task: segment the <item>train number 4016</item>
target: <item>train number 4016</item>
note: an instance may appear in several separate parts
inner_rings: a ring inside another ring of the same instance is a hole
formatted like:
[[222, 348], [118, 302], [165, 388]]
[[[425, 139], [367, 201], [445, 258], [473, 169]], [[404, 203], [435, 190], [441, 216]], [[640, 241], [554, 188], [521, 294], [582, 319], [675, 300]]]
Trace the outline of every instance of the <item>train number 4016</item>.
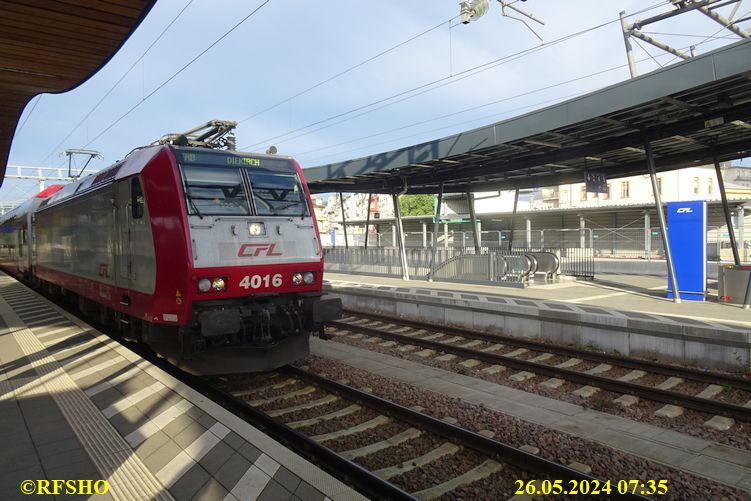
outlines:
[[262, 275], [244, 276], [240, 282], [239, 286], [246, 289], [257, 289], [262, 287], [280, 287], [282, 284], [282, 274], [266, 275]]

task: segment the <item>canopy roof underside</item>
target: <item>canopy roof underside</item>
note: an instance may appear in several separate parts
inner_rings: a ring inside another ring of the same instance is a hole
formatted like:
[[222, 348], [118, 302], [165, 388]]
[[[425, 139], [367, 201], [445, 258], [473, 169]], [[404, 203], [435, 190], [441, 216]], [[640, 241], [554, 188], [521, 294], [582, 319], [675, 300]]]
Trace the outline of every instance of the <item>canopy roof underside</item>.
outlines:
[[157, 0], [132, 0], [128, 2], [114, 2], [106, 0], [67, 0], [39, 2], [30, 2], [26, 0], [0, 0], [0, 101], [0, 185], [4, 177], [11, 143], [22, 110], [34, 96], [42, 92], [57, 93], [72, 89], [96, 73], [117, 51], [137, 27]]

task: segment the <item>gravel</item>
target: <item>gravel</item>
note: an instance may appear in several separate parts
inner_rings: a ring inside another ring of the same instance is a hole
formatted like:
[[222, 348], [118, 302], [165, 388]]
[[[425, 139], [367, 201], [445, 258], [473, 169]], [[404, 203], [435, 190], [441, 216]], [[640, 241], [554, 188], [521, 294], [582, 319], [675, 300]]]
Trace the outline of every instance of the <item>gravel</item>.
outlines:
[[[543, 480], [532, 476], [529, 473], [515, 467], [506, 465], [503, 470], [494, 474], [482, 481], [460, 487], [437, 499], [441, 501], [493, 500], [499, 500], [506, 499], [513, 495], [520, 485], [517, 480], [525, 481], [532, 480]], [[568, 499], [568, 496], [555, 496], [555, 501]]]
[[[292, 407], [301, 404], [314, 401], [324, 397], [328, 395], [317, 388], [314, 392], [303, 395], [299, 395], [295, 397], [282, 399], [257, 406], [257, 408], [265, 412]], [[300, 389], [304, 388], [306, 386], [301, 386]], [[320, 407], [326, 407], [325, 405]]]
[[486, 458], [474, 451], [460, 450], [459, 452], [439, 459], [428, 464], [420, 468], [416, 468], [401, 475], [391, 478], [392, 482], [412, 492], [418, 491], [429, 488], [463, 474], [483, 462]]
[[[324, 434], [346, 429], [374, 418], [380, 414], [370, 409], [364, 408], [360, 408], [360, 410], [348, 415], [320, 422], [316, 424], [297, 429], [309, 436]], [[294, 418], [290, 418], [291, 415], [285, 415], [283, 421], [286, 423], [318, 416], [339, 410], [335, 408], [331, 408], [327, 410], [329, 411], [322, 414], [317, 412], [315, 413], [304, 414], [304, 411], [299, 411]], [[343, 408], [353, 404], [344, 400], [344, 404], [338, 407]]]
[[[410, 385], [371, 374], [356, 368], [335, 361], [317, 357], [311, 357], [305, 361], [311, 371], [336, 380], [346, 377], [354, 387], [370, 387], [375, 394], [406, 406], [421, 405], [430, 414], [436, 417], [452, 416], [458, 419], [458, 424], [476, 431], [493, 430], [497, 439], [518, 447], [527, 444], [539, 448], [541, 456], [567, 464], [576, 461], [590, 465], [594, 475], [614, 481], [621, 479], [668, 480], [669, 491], [664, 499], [725, 499], [732, 500], [749, 499], [748, 495], [741, 491], [698, 477], [570, 435], [556, 431], [436, 393], [423, 390]], [[513, 475], [502, 474], [504, 484], [512, 487], [490, 497], [485, 496], [487, 483], [493, 483], [491, 478], [477, 483], [483, 487], [478, 492], [474, 486], [468, 492], [481, 493], [480, 497], [446, 497], [446, 499], [497, 499], [513, 495]], [[444, 473], [442, 478], [449, 478]]]
[[751, 402], [751, 394], [746, 391], [734, 389], [724, 389], [721, 393], [714, 397], [717, 400], [738, 405], [744, 405]]
[[357, 434], [325, 442], [326, 447], [339, 452], [347, 451], [384, 440], [404, 431], [409, 427], [406, 424], [394, 421], [385, 424]]
[[[364, 467], [372, 471], [387, 467], [398, 465], [427, 453], [443, 444], [445, 440], [435, 436], [424, 434], [417, 438], [406, 442], [398, 446], [389, 448], [367, 456], [357, 458], [356, 461]], [[410, 490], [418, 490], [407, 484], [401, 484], [409, 487]]]

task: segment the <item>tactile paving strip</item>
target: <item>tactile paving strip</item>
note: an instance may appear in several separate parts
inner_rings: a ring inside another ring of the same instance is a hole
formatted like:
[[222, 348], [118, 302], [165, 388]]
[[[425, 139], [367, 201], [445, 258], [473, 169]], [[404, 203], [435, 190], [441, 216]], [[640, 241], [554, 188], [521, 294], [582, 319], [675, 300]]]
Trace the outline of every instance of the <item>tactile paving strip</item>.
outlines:
[[5, 300], [5, 296], [20, 287], [11, 278], [4, 277], [0, 279], [0, 313], [39, 376], [37, 384], [43, 386], [54, 399], [73, 430], [85, 448], [96, 468], [109, 483], [110, 488], [109, 493], [113, 498], [122, 500], [141, 499], [169, 500], [174, 499], [142, 462], [128, 444], [104, 417], [85, 394], [26, 326]]

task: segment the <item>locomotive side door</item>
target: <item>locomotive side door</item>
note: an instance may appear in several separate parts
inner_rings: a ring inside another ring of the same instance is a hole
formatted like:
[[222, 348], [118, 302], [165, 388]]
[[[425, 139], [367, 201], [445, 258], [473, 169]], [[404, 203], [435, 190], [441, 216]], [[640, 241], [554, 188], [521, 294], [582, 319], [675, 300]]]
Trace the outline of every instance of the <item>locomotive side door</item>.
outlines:
[[25, 257], [24, 253], [25, 237], [26, 230], [22, 222], [17, 232], [17, 268], [19, 272], [23, 273], [24, 269], [24, 261]]
[[126, 289], [120, 299], [120, 304], [124, 306], [130, 306], [130, 290], [132, 285], [133, 259], [132, 225], [131, 206], [131, 196], [130, 179], [119, 181], [115, 183], [115, 202], [117, 237], [115, 257], [115, 264], [117, 271], [115, 276], [117, 286], [122, 289]]

